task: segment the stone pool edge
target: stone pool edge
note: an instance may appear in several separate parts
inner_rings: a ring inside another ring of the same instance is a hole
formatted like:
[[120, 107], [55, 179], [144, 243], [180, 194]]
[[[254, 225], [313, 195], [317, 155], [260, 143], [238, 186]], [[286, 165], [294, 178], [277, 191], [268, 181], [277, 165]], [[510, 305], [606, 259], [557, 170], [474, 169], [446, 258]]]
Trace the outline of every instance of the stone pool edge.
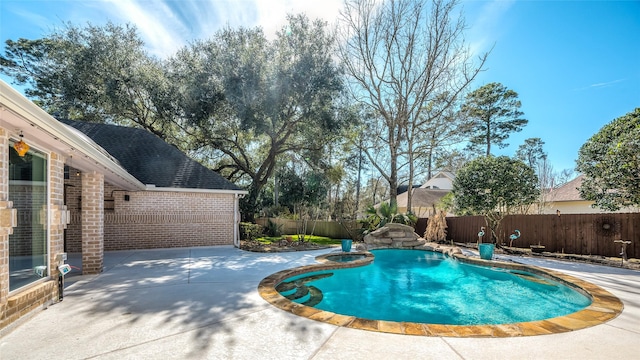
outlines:
[[455, 247], [436, 245], [424, 245], [415, 250], [437, 251], [467, 263], [513, 270], [525, 271], [550, 277], [576, 289], [592, 299], [592, 304], [584, 309], [567, 315], [538, 321], [493, 325], [451, 325], [373, 320], [338, 314], [299, 304], [285, 298], [275, 288], [278, 283], [287, 278], [309, 272], [363, 266], [373, 262], [373, 255], [368, 252], [353, 252], [348, 255], [365, 254], [365, 258], [349, 262], [339, 262], [329, 261], [325, 258], [333, 253], [315, 257], [320, 263], [284, 270], [270, 275], [263, 279], [258, 286], [258, 292], [263, 299], [279, 309], [314, 320], [348, 328], [407, 335], [453, 337], [509, 337], [543, 335], [569, 332], [599, 325], [615, 318], [623, 311], [623, 303], [614, 295], [597, 285], [557, 271], [528, 265], [469, 257], [464, 255]]

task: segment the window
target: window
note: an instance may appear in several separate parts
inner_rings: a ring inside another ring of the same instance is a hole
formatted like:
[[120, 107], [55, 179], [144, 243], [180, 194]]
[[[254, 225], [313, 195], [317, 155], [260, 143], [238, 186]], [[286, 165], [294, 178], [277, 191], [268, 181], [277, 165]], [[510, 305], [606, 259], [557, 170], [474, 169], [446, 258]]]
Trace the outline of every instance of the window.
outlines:
[[48, 186], [47, 155], [32, 148], [21, 158], [13, 148], [14, 142], [9, 142], [9, 200], [13, 202], [13, 208], [17, 209], [18, 217], [17, 225], [9, 237], [9, 269], [10, 275], [9, 290], [12, 291], [29, 284], [49, 275], [48, 264], [47, 223]]

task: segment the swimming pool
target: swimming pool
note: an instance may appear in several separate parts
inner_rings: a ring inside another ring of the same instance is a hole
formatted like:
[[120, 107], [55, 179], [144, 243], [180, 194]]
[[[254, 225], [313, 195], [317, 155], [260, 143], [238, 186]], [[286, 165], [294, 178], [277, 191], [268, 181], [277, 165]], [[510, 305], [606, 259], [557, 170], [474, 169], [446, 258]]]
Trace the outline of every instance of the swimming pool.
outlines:
[[[403, 294], [415, 287], [420, 277], [428, 277], [419, 271], [403, 269], [396, 260], [389, 259], [394, 267], [386, 273], [396, 273], [392, 277], [384, 272], [376, 274], [374, 278], [390, 277], [395, 278], [407, 275], [398, 288], [373, 289], [366, 284], [352, 281], [361, 281], [354, 267], [372, 267], [373, 255], [369, 254], [367, 258], [346, 262], [326, 261], [326, 254], [316, 258], [321, 264], [308, 265], [280, 271], [263, 279], [258, 286], [259, 293], [263, 299], [280, 309], [300, 316], [334, 325], [373, 331], [427, 336], [470, 337], [505, 337], [539, 335], [572, 331], [601, 324], [618, 316], [623, 310], [622, 302], [608, 291], [588, 282], [557, 271], [509, 262], [487, 261], [454, 253], [446, 246], [428, 247], [423, 250], [390, 250], [389, 255], [399, 251], [407, 251], [415, 253], [425, 265], [434, 265], [431, 275], [436, 276], [442, 263], [450, 262], [466, 271], [479, 272], [475, 275], [484, 278], [486, 282], [503, 282], [506, 277], [511, 284], [532, 280], [535, 284], [526, 284], [533, 287], [554, 287], [561, 284], [566, 285], [584, 295], [591, 304], [584, 307], [579, 299], [577, 306], [582, 309], [565, 315], [539, 320], [521, 321], [511, 318], [510, 322], [479, 320], [476, 315], [466, 315], [475, 321], [464, 325], [437, 323], [437, 316], [431, 316], [418, 322], [411, 314], [407, 320], [385, 320], [385, 311], [378, 311], [388, 303], [396, 307], [415, 306], [403, 300], [394, 303], [386, 300], [373, 301], [376, 293], [389, 294]], [[315, 286], [332, 278], [337, 279], [335, 273], [347, 275], [340, 283], [350, 284], [347, 288], [337, 291], [351, 294], [341, 300], [332, 300], [345, 308], [322, 309], [320, 304], [328, 301], [330, 290]], [[442, 288], [451, 283], [463, 283], [467, 276], [449, 275], [449, 282], [444, 282], [445, 276], [441, 275], [430, 287]], [[519, 312], [522, 307], [512, 307], [512, 303], [498, 305], [493, 301], [486, 302], [482, 311], [492, 313], [497, 307], [503, 307], [512, 313]], [[472, 303], [471, 294], [482, 293], [482, 286], [474, 290], [466, 289], [463, 302]], [[352, 308], [366, 308], [374, 311], [351, 316]], [[430, 251], [435, 249], [441, 252], [453, 254], [457, 262]], [[460, 300], [451, 300], [440, 306], [458, 308]], [[376, 257], [374, 262], [385, 262], [382, 251], [374, 250]], [[491, 300], [507, 296], [499, 291], [490, 295]], [[422, 304], [428, 303], [423, 292], [415, 303]], [[366, 291], [353, 293], [354, 288], [361, 288]], [[371, 276], [361, 276], [372, 281]], [[556, 299], [556, 305], [564, 302]], [[529, 309], [538, 306], [529, 304]]]
[[436, 252], [409, 250], [386, 249], [371, 251], [376, 258], [371, 265], [345, 269], [326, 270], [299, 275], [285, 280], [275, 287], [281, 294], [295, 302], [327, 311], [361, 318], [392, 321], [461, 325], [502, 324], [540, 320], [569, 314], [583, 309], [591, 304], [591, 299], [583, 294], [554, 280], [527, 272], [470, 265], [444, 256]]

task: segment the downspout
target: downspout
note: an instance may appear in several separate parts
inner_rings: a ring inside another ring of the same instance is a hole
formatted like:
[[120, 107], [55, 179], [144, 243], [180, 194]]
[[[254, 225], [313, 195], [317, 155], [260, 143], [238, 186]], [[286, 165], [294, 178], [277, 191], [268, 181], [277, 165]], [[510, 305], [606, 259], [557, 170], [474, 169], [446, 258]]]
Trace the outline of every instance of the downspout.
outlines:
[[233, 238], [233, 242], [235, 247], [240, 248], [239, 227], [240, 220], [239, 205], [239, 199], [244, 198], [244, 194], [235, 193], [234, 200], [234, 207]]

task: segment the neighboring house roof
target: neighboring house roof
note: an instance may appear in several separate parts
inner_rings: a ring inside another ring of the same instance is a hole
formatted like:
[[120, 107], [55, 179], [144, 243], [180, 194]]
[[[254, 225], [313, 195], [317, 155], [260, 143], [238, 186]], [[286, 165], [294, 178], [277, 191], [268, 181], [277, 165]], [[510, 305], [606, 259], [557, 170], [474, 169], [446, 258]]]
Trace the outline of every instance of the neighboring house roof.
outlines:
[[[450, 172], [442, 171], [435, 174], [432, 178], [425, 182], [422, 186], [413, 188], [412, 197], [412, 209], [416, 210], [432, 208], [436, 203], [437, 205], [445, 195], [451, 191], [454, 178], [455, 180], [455, 175]], [[408, 200], [408, 191], [406, 191], [407, 187], [404, 187], [404, 192], [399, 192], [396, 199], [398, 208], [406, 208]], [[378, 209], [382, 202], [389, 202], [389, 198], [373, 206]]]
[[[413, 189], [412, 198], [412, 208], [429, 208], [438, 203], [444, 196], [450, 192], [450, 190], [429, 189], [421, 188]], [[408, 199], [408, 192], [397, 195], [397, 201], [398, 207], [402, 207], [406, 208]]]
[[65, 120], [59, 120], [63, 123], [77, 129], [89, 137], [104, 149], [112, 156], [132, 175], [142, 183], [158, 187], [171, 188], [212, 189], [229, 190], [241, 190], [239, 187], [224, 178], [213, 170], [209, 169], [190, 158], [179, 150], [148, 131], [141, 129], [112, 125]]
[[453, 188], [452, 184], [455, 179], [455, 176], [452, 172], [442, 171], [437, 173], [423, 184], [420, 188], [443, 189], [451, 189]]
[[584, 177], [584, 175], [579, 175], [579, 176], [556, 189], [553, 189], [549, 194], [549, 201], [557, 202], [562, 201], [586, 201], [585, 199], [581, 198], [578, 189], [581, 185]]
[[[407, 191], [408, 189], [408, 185], [401, 185], [397, 187], [397, 194], [401, 194]], [[413, 188], [419, 188], [422, 186], [418, 184], [419, 185], [413, 185]]]

